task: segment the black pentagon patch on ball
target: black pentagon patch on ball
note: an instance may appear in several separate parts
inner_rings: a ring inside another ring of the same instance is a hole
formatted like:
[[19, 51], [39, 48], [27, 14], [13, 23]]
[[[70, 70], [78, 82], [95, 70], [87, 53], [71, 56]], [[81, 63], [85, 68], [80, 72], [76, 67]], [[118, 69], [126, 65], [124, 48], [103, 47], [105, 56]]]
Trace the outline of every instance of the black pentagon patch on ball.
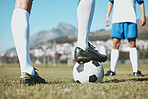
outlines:
[[79, 73], [83, 71], [84, 71], [84, 63], [80, 63], [77, 68], [76, 68]]
[[78, 80], [76, 80], [76, 83], [82, 83]]
[[89, 76], [89, 82], [96, 82], [97, 80], [97, 78], [95, 74], [91, 76]]
[[93, 64], [97, 67], [100, 66], [99, 62], [95, 61], [93, 61], [92, 64]]

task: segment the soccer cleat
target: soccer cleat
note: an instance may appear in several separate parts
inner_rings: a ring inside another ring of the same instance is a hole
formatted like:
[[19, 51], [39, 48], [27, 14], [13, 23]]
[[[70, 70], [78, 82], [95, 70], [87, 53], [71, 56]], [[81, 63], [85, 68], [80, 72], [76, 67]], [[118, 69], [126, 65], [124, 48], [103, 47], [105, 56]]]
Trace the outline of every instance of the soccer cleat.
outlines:
[[33, 76], [29, 74], [24, 72], [21, 74], [20, 81], [21, 84], [26, 84], [31, 85], [39, 83], [46, 83], [45, 79], [41, 78], [37, 72], [36, 71], [38, 69], [33, 68], [35, 69], [35, 75], [33, 75]]
[[139, 72], [133, 72], [133, 76], [145, 76], [140, 72], [142, 71], [137, 71]]
[[114, 76], [116, 75], [116, 73], [110, 70], [106, 72], [108, 73], [105, 74], [105, 76], [111, 76], [109, 75]]
[[75, 50], [74, 57], [75, 59], [78, 63], [83, 62], [89, 62], [90, 60], [94, 60], [100, 62], [105, 62], [107, 60], [107, 56], [99, 53], [96, 49], [95, 51], [95, 47], [89, 43], [87, 44], [89, 44], [89, 48], [85, 51], [79, 47], [76, 47]]

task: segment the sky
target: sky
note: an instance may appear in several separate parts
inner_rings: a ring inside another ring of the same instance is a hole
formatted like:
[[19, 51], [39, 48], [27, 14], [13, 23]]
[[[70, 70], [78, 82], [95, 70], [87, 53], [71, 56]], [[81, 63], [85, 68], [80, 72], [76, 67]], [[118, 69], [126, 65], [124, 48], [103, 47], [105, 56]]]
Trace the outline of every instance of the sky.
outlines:
[[[36, 33], [43, 30], [49, 30], [53, 28], [56, 28], [59, 23], [62, 22], [70, 24], [77, 28], [77, 10], [78, 0], [34, 0], [30, 16], [30, 36], [31, 36]], [[16, 0], [1, 0], [0, 7], [0, 52], [1, 52], [14, 47], [14, 44], [11, 29], [11, 19], [14, 7], [15, 1]], [[111, 25], [110, 27], [106, 27], [104, 23], [106, 17], [107, 7], [108, 0], [96, 0], [95, 11], [93, 20], [91, 28], [91, 31], [94, 32], [101, 29], [107, 29], [105, 30], [111, 29]], [[141, 13], [138, 4], [137, 5], [137, 18], [138, 20], [141, 16]], [[147, 15], [148, 17], [148, 0], [145, 0], [146, 17]], [[111, 21], [111, 16], [110, 19]]]

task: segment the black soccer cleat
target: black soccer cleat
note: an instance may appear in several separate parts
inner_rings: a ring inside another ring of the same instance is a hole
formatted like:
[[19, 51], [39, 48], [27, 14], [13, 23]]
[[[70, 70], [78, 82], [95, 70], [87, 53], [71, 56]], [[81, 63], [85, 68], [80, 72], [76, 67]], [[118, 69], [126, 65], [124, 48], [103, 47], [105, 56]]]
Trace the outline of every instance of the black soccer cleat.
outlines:
[[75, 50], [74, 57], [75, 59], [78, 63], [83, 62], [89, 62], [90, 60], [94, 60], [100, 62], [105, 62], [107, 60], [107, 56], [99, 53], [96, 49], [95, 51], [95, 47], [89, 43], [87, 44], [89, 44], [89, 48], [85, 51], [79, 47], [76, 47]]
[[105, 74], [105, 76], [109, 76], [112, 75], [110, 76], [115, 76], [116, 74], [117, 73], [110, 70], [106, 72], [108, 73]]
[[140, 72], [142, 71], [137, 71], [139, 72], [133, 72], [133, 76], [145, 76]]
[[29, 74], [24, 72], [24, 73], [21, 74], [20, 80], [20, 84], [26, 84], [31, 85], [43, 83], [45, 84], [46, 83], [45, 79], [41, 78], [37, 72], [36, 71], [38, 69], [35, 69], [35, 76], [34, 74], [33, 76]]

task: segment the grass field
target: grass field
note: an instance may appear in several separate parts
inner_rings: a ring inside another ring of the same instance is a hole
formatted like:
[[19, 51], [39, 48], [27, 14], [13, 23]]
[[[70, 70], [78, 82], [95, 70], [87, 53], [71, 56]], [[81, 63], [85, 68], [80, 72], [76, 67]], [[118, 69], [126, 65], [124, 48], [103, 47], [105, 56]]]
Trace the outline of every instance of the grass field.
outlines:
[[[43, 66], [37, 66], [38, 70], [39, 70], [39, 74], [47, 80], [48, 84], [39, 84], [31, 86], [27, 86], [21, 85], [19, 84], [20, 70], [19, 65], [4, 65], [0, 66], [0, 99], [29, 99], [148, 99], [148, 65], [141, 65], [139, 68], [145, 76], [143, 77], [136, 77], [132, 76], [132, 68], [131, 66], [123, 65], [119, 65], [117, 68], [117, 74], [116, 76], [104, 77], [103, 82], [101, 83], [78, 84], [75, 83], [72, 76], [72, 68], [67, 66], [63, 64], [64, 65], [59, 65], [55, 67], [49, 66], [47, 68]], [[102, 65], [104, 66], [104, 69], [105, 73], [108, 69], [109, 71], [109, 66]]]

